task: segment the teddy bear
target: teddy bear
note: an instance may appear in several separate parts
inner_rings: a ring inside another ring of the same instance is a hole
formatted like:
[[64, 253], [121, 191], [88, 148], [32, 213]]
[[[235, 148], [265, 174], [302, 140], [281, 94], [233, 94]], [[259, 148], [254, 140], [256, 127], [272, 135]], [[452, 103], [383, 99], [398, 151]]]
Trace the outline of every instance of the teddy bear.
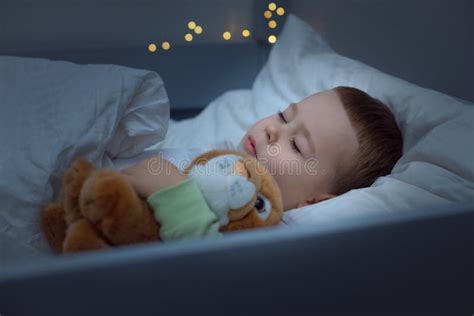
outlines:
[[[153, 214], [153, 210], [144, 198], [139, 197], [132, 187], [118, 171], [103, 169], [95, 169], [92, 163], [80, 157], [64, 174], [60, 201], [49, 203], [44, 209], [42, 215], [42, 228], [50, 245], [54, 251], [60, 253], [99, 249], [122, 245], [155, 241], [160, 241], [160, 224]], [[211, 210], [217, 216], [219, 223], [219, 232], [224, 232], [275, 225], [280, 222], [283, 212], [282, 196], [278, 186], [272, 175], [257, 159], [237, 150], [213, 150], [197, 156], [183, 172], [188, 177], [193, 177]]]

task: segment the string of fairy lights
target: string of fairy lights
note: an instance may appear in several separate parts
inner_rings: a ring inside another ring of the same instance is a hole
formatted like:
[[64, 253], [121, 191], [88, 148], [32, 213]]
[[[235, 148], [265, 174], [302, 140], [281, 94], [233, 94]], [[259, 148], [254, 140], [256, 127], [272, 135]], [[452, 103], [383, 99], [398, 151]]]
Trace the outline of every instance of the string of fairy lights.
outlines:
[[[285, 15], [285, 10], [282, 6], [278, 6], [275, 2], [271, 2], [267, 4], [267, 9], [263, 13], [263, 17], [267, 20], [267, 25], [271, 32], [275, 32], [278, 26], [277, 19]], [[192, 20], [187, 22], [187, 33], [184, 34], [184, 42], [192, 42], [196, 37], [201, 36], [204, 32], [204, 28], [195, 21]], [[222, 39], [225, 41], [229, 41], [235, 36], [240, 36], [238, 35], [232, 34], [232, 32], [225, 30], [222, 34]], [[160, 46], [162, 51], [167, 51], [171, 49], [172, 45], [170, 42], [165, 40], [161, 42]], [[147, 48], [149, 52], [153, 53], [157, 52], [159, 48], [157, 43], [149, 43]], [[239, 34], [244, 38], [250, 38], [251, 34], [251, 30], [248, 28], [243, 28]], [[267, 41], [271, 44], [275, 44], [279, 38], [274, 34], [268, 34]]]

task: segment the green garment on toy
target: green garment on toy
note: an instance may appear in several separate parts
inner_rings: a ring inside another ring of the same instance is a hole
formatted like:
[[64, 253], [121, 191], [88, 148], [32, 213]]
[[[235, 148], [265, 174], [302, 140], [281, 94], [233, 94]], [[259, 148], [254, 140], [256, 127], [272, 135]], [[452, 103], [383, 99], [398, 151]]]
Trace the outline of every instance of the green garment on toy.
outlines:
[[155, 218], [161, 224], [160, 235], [162, 240], [184, 239], [195, 238], [210, 235], [222, 235], [219, 231], [219, 222], [217, 217], [210, 209], [197, 185], [192, 178], [188, 178], [180, 183], [151, 194], [147, 200], [153, 209]]

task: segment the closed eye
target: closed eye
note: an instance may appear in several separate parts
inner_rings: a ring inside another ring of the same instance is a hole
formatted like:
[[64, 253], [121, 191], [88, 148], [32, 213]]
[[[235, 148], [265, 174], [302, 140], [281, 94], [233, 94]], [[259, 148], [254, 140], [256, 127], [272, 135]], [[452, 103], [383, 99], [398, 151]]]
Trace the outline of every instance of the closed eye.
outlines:
[[[291, 141], [291, 145], [294, 150], [300, 154], [302, 154], [301, 150], [298, 147], [296, 143], [294, 137]], [[288, 122], [284, 116], [284, 114], [280, 111], [279, 110], [278, 114], [281, 120], [286, 124], [288, 123]]]
[[278, 114], [281, 120], [282, 120], [286, 125], [287, 121], [284, 116], [284, 114], [280, 111], [279, 110]]
[[291, 145], [294, 150], [301, 154], [302, 154], [302, 153], [296, 144], [295, 139], [292, 139], [291, 141]]

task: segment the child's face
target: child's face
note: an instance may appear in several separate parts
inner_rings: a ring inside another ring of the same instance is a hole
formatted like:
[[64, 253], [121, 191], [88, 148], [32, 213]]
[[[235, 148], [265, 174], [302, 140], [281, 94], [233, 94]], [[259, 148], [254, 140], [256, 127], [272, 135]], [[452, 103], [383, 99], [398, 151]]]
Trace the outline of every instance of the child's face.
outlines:
[[358, 148], [358, 143], [356, 132], [352, 126], [348, 116], [336, 92], [328, 90], [310, 96], [298, 103], [289, 105], [281, 114], [277, 113], [259, 121], [249, 129], [239, 145], [241, 149], [254, 156], [269, 169], [274, 176], [282, 192], [285, 210], [321, 201], [334, 196], [331, 192], [335, 179], [335, 171], [341, 169], [346, 170], [352, 166], [351, 156], [355, 154]]

